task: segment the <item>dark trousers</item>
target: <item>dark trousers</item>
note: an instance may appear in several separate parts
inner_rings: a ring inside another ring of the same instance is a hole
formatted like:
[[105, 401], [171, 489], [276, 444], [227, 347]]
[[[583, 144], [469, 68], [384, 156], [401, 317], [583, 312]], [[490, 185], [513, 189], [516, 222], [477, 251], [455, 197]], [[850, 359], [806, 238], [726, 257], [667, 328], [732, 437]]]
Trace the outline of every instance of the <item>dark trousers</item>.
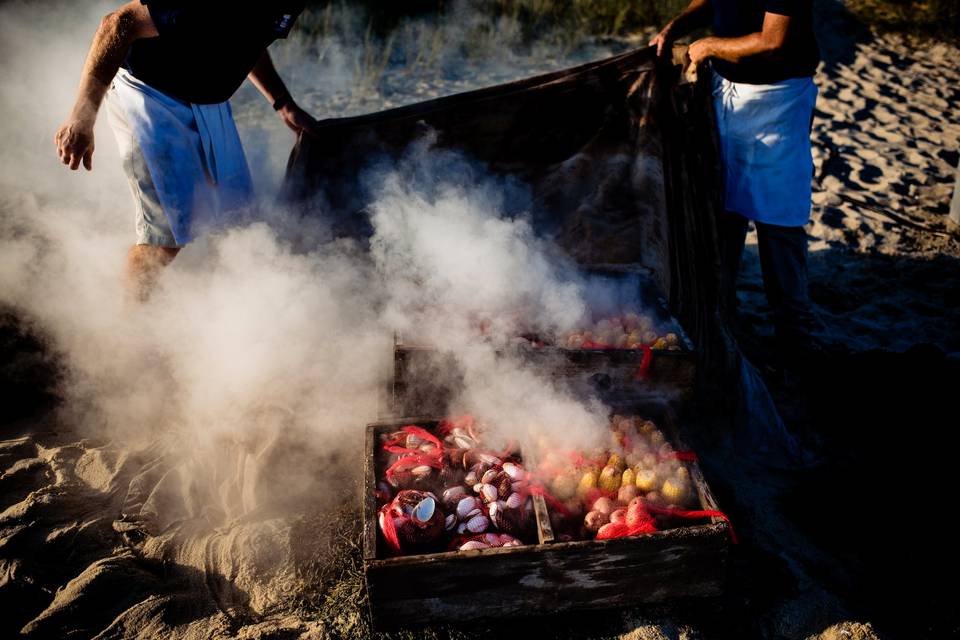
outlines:
[[[812, 340], [812, 332], [817, 328], [817, 321], [810, 302], [808, 291], [807, 250], [807, 235], [804, 227], [787, 227], [755, 222], [758, 234], [758, 246], [765, 292], [772, 314], [778, 340], [782, 347], [792, 350], [806, 348]], [[726, 212], [721, 215], [721, 256], [723, 264], [723, 287], [726, 312], [732, 318], [737, 306], [736, 287], [749, 220], [736, 213]]]

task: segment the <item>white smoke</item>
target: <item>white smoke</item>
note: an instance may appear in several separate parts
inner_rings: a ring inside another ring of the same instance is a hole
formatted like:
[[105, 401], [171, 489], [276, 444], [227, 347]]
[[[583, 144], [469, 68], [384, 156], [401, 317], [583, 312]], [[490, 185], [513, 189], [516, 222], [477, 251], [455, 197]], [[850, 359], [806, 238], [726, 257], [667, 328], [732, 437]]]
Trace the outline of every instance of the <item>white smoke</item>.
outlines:
[[[86, 49], [100, 18], [113, 4], [53, 2], [41, 6], [14, 2], [0, 7], [0, 105], [6, 150], [0, 157], [0, 301], [46, 338], [66, 369], [62, 389], [64, 417], [84, 433], [134, 443], [174, 432], [187, 456], [208, 456], [213, 469], [223, 442], [254, 438], [262, 412], [284, 411], [308, 449], [358, 459], [364, 424], [377, 418], [381, 391], [392, 373], [392, 331], [417, 332], [442, 350], [458, 351], [465, 382], [450, 408], [473, 412], [512, 437], [554, 428], [572, 445], [594, 442], [606, 421], [603, 407], [578, 401], [544, 372], [532, 370], [502, 348], [526, 325], [549, 331], [568, 330], [588, 318], [583, 280], [570, 261], [535, 233], [524, 215], [508, 215], [505, 202], [523, 189], [488, 176], [465, 160], [437, 155], [427, 140], [404, 161], [407, 166], [371, 172], [373, 239], [369, 255], [348, 240], [294, 249], [286, 239], [304, 235], [299, 224], [269, 202], [292, 138], [269, 111], [241, 113], [239, 122], [263, 196], [264, 221], [223, 230], [186, 247], [164, 274], [148, 303], [131, 305], [124, 292], [123, 262], [133, 238], [132, 203], [105, 117], [98, 122], [94, 172], [70, 172], [60, 165], [51, 138], [70, 108]], [[295, 95], [339, 92], [358, 79], [357, 53], [343, 40], [322, 51], [304, 38], [275, 46], [275, 56]], [[290, 479], [316, 475], [301, 455]], [[489, 332], [478, 334], [478, 321], [489, 322]]]

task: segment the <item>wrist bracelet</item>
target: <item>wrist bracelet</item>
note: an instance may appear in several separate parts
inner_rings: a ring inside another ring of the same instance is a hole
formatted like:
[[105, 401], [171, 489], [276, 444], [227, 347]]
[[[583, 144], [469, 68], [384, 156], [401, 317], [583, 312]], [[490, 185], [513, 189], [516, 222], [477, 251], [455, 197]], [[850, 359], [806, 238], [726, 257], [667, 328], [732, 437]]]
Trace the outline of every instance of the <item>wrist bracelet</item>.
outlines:
[[293, 102], [292, 97], [290, 93], [286, 93], [274, 101], [272, 106], [275, 111], [278, 111], [285, 106]]

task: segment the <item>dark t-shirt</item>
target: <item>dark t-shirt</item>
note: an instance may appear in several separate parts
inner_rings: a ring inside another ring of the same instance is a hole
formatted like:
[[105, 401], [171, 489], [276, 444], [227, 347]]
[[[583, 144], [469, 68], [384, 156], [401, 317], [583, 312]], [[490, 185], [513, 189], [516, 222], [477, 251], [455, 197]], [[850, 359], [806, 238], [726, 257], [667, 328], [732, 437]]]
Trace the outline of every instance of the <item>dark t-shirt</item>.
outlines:
[[158, 37], [136, 40], [132, 46], [123, 67], [141, 81], [175, 98], [188, 102], [205, 104], [227, 101], [240, 86], [264, 50], [277, 38], [285, 38], [304, 7], [305, 1], [231, 3], [221, 0], [140, 0], [147, 7], [158, 32]]
[[761, 31], [765, 12], [787, 16], [791, 18], [784, 48], [772, 54], [755, 56], [733, 63], [717, 59], [712, 60], [713, 68], [722, 76], [730, 81], [754, 84], [769, 84], [796, 77], [808, 77], [813, 76], [820, 59], [819, 50], [812, 30], [812, 0], [709, 0], [713, 13], [714, 34], [721, 37], [738, 37]]

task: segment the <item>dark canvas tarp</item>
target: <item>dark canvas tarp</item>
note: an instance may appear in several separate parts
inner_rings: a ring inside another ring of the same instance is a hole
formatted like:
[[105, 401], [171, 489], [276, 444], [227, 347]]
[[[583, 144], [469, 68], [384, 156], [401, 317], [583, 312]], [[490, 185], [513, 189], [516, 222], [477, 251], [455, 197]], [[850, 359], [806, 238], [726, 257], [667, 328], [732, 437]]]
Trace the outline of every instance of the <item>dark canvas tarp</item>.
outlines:
[[342, 233], [362, 235], [369, 196], [359, 182], [372, 157], [399, 159], [410, 144], [430, 131], [439, 147], [457, 149], [483, 164], [490, 172], [519, 180], [531, 190], [530, 212], [539, 231], [550, 236], [582, 264], [635, 264], [648, 268], [686, 330], [717, 366], [730, 354], [717, 316], [718, 256], [714, 219], [719, 187], [712, 113], [706, 83], [682, 84], [678, 67], [657, 60], [651, 47], [567, 70], [364, 116], [324, 121], [319, 138], [302, 137], [291, 154], [283, 196], [298, 205], [306, 215], [326, 215]]

